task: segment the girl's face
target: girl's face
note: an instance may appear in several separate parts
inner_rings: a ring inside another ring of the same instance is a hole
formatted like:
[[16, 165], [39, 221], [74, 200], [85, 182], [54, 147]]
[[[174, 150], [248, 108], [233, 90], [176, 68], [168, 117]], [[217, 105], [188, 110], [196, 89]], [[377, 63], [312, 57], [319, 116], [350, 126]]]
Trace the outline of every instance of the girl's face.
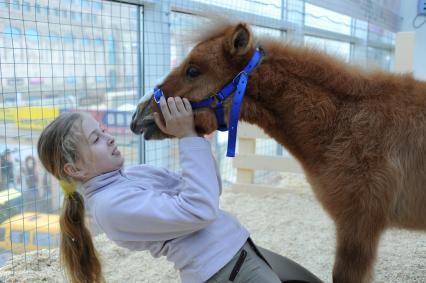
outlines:
[[124, 163], [124, 159], [117, 147], [114, 137], [107, 133], [105, 128], [100, 125], [91, 115], [83, 115], [82, 126], [83, 133], [88, 142], [87, 145], [82, 146], [81, 151], [81, 158], [76, 162], [76, 166], [83, 174], [82, 181], [85, 181], [95, 176], [105, 173], [120, 169]]

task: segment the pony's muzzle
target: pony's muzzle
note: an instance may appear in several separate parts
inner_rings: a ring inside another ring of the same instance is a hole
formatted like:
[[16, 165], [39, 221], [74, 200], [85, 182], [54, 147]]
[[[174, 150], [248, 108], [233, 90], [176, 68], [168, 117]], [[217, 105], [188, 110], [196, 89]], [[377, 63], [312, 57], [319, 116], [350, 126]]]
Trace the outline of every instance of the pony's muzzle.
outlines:
[[132, 120], [130, 126], [131, 131], [135, 134], [140, 135], [149, 132], [149, 130], [155, 128], [156, 126], [154, 118], [152, 114], [152, 112], [149, 107], [142, 107], [139, 104], [135, 112], [132, 116]]

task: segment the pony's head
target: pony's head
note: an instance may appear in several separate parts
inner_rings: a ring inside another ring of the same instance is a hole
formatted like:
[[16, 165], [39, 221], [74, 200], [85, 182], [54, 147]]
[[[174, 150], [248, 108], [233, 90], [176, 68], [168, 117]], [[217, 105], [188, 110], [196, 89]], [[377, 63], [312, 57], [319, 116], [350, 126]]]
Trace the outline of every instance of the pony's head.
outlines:
[[[166, 97], [174, 97], [176, 96], [185, 97], [191, 101], [200, 101], [204, 99], [215, 95], [221, 88], [235, 77], [244, 67], [250, 59], [254, 52], [256, 47], [254, 43], [253, 36], [247, 24], [243, 23], [230, 24], [216, 28], [197, 43], [190, 53], [179, 66], [172, 70], [162, 83], [158, 86], [163, 92]], [[171, 137], [161, 131], [156, 125], [154, 121], [153, 112], [161, 112], [152, 96], [147, 96], [139, 103], [135, 112], [132, 117], [131, 130], [136, 134], [144, 134], [145, 139], [162, 139]], [[211, 108], [199, 108], [194, 111], [194, 115], [196, 131], [200, 134], [209, 134], [218, 128], [215, 113]], [[232, 98], [228, 98], [223, 102], [225, 123], [228, 123], [230, 109], [232, 102]]]

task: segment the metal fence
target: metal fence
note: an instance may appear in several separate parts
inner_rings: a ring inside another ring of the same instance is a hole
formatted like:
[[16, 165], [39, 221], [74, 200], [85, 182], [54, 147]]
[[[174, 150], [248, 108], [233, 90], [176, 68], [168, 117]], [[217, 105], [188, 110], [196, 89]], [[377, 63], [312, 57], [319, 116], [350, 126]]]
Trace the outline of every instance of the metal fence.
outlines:
[[[388, 70], [392, 68], [394, 33], [365, 21], [341, 14], [298, 0], [271, 0], [127, 1], [73, 0], [0, 0], [0, 157], [0, 266], [17, 254], [57, 247], [59, 238], [58, 217], [63, 197], [56, 180], [46, 173], [38, 160], [35, 147], [41, 130], [53, 119], [62, 112], [79, 110], [90, 112], [113, 133], [126, 159], [126, 166], [143, 162], [178, 170], [176, 141], [145, 142], [129, 130], [130, 119], [136, 103], [142, 95], [151, 91], [157, 82], [184, 58], [191, 47], [180, 38], [205, 20], [197, 11], [208, 10], [250, 22], [256, 35], [274, 37], [280, 40], [290, 40], [315, 45], [349, 62], [358, 62], [369, 67], [374, 65]], [[209, 137], [221, 170], [225, 187], [235, 181], [235, 171], [232, 167], [231, 160], [225, 157], [226, 135], [215, 133]], [[257, 151], [263, 154], [278, 155], [286, 154], [285, 150], [270, 139], [257, 144]], [[258, 172], [258, 180], [267, 176], [272, 172]]]

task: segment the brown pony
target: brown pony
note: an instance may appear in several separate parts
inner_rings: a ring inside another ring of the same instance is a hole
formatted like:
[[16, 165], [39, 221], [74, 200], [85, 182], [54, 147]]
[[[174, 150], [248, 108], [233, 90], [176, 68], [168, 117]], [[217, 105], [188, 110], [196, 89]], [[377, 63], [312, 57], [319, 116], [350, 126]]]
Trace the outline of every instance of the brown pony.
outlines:
[[[239, 119], [257, 125], [287, 149], [300, 163], [319, 201], [335, 222], [337, 238], [337, 248], [333, 274], [333, 282], [350, 283], [368, 282], [376, 255], [380, 236], [386, 228], [393, 227], [422, 230], [426, 228], [426, 83], [414, 79], [409, 75], [397, 75], [383, 72], [365, 73], [315, 50], [271, 41], [255, 41], [247, 25], [241, 23], [219, 27], [195, 46], [187, 58], [171, 72], [160, 86], [166, 96], [180, 96], [196, 102], [215, 93], [236, 76], [245, 66], [259, 45], [264, 51], [263, 59], [250, 76]], [[141, 101], [134, 115], [131, 127], [135, 134], [144, 134], [146, 139], [156, 139], [169, 138], [156, 127], [152, 113], [159, 110], [154, 100]], [[209, 108], [194, 110], [196, 128], [199, 133], [207, 134], [216, 130], [217, 124], [214, 112]], [[232, 97], [225, 101], [226, 122], [229, 116]]]

